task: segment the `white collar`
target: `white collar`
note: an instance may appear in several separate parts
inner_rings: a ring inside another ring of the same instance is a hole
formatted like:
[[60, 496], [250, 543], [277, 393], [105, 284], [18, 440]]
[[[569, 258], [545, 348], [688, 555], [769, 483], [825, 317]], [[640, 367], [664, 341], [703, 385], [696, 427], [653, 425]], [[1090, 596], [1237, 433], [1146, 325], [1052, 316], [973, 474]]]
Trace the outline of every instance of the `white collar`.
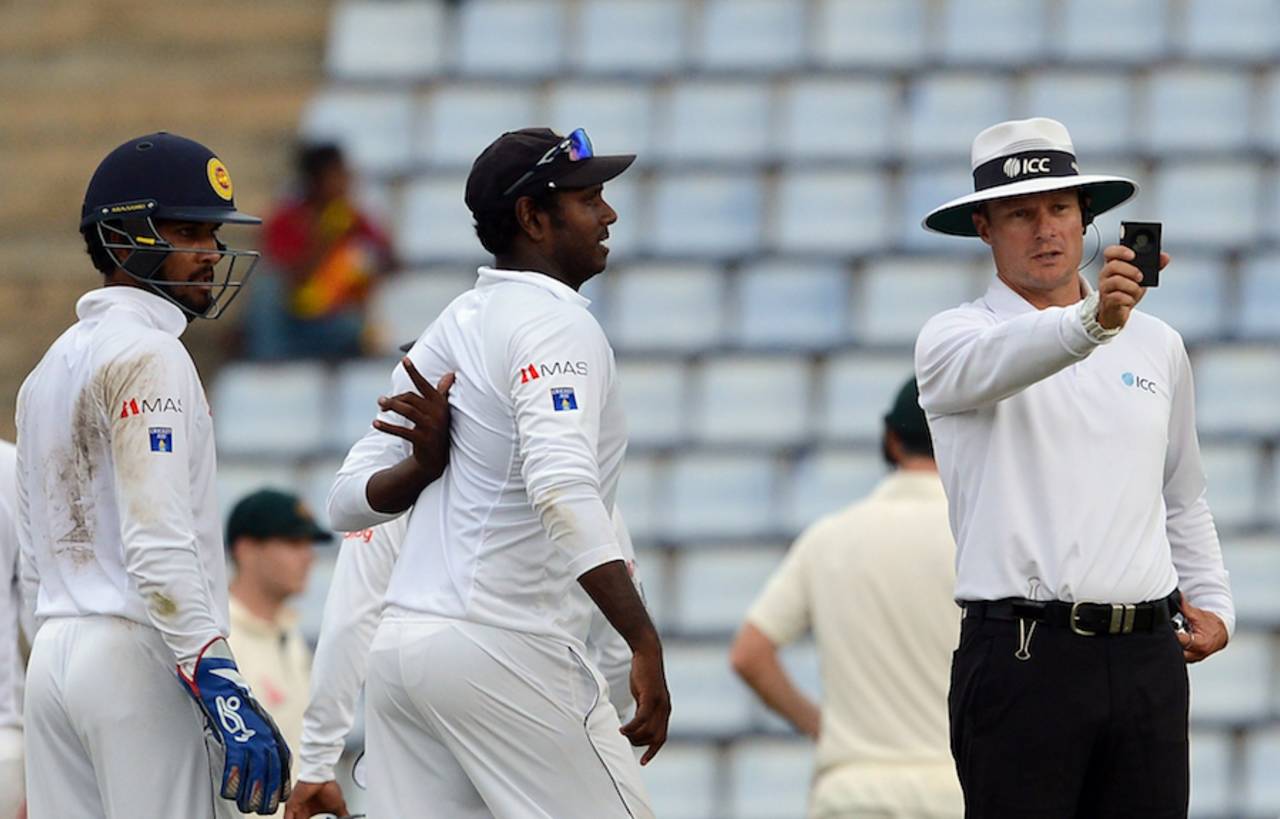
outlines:
[[[1019, 294], [1012, 290], [1004, 280], [997, 275], [992, 281], [983, 299], [989, 308], [1000, 317], [1011, 317], [1038, 309]], [[1082, 276], [1078, 276], [1082, 299], [1087, 297], [1092, 293], [1093, 289], [1087, 280]]]
[[186, 314], [177, 306], [163, 297], [137, 287], [120, 285], [104, 287], [88, 292], [79, 299], [76, 306], [77, 317], [82, 320], [98, 319], [113, 309], [121, 309], [132, 313], [141, 318], [145, 324], [178, 338], [189, 325]]
[[572, 288], [546, 274], [540, 272], [512, 270], [481, 266], [478, 270], [479, 279], [476, 287], [490, 286], [503, 281], [515, 281], [540, 287], [560, 299], [586, 307], [590, 304], [590, 300]]

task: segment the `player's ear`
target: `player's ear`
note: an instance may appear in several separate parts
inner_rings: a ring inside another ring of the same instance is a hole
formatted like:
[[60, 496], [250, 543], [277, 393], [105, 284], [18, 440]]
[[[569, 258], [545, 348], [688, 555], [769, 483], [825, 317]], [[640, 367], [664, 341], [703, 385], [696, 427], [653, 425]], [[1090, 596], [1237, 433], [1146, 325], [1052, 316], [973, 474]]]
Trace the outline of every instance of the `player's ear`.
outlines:
[[545, 237], [549, 224], [546, 213], [537, 205], [531, 197], [523, 196], [515, 202], [515, 214], [517, 225], [535, 243], [541, 242]]

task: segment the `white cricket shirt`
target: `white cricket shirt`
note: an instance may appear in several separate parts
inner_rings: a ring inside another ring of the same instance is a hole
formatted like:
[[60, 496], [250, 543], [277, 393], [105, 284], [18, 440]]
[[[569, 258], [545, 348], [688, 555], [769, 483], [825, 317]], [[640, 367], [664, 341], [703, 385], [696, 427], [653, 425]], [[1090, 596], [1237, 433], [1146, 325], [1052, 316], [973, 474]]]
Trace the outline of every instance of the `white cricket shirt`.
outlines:
[[1229, 631], [1234, 629], [1234, 609], [1215, 526], [1207, 503], [1196, 428], [1191, 367], [1180, 335], [1159, 319], [1135, 310], [1123, 330], [1103, 345], [1085, 333], [1078, 305], [1037, 310], [997, 278], [982, 298], [934, 316], [923, 328], [916, 343], [915, 368], [950, 506], [958, 553], [956, 599], [985, 600], [1013, 597], [1130, 604], [1162, 598], [1179, 586], [1192, 604], [1221, 615]]
[[[335, 779], [334, 771], [354, 722], [359, 691], [365, 682], [369, 650], [382, 612], [385, 593], [407, 529], [407, 514], [378, 526], [345, 535], [327, 594], [311, 678], [311, 693], [302, 722], [302, 738], [297, 752], [296, 775], [299, 781], [319, 783]], [[631, 650], [594, 605], [594, 614], [584, 636], [589, 658], [598, 666], [610, 686], [610, 698], [624, 723], [633, 705], [629, 684]], [[615, 506], [614, 521], [624, 555], [634, 566], [632, 545], [624, 522]], [[579, 587], [572, 593], [586, 597], [585, 592]]]
[[21, 702], [24, 674], [24, 667], [19, 648], [19, 631], [21, 604], [18, 577], [18, 546], [16, 522], [16, 447], [7, 441], [0, 441], [0, 733], [5, 729], [20, 729], [22, 725], [22, 709]]
[[822, 680], [821, 722], [810, 813], [878, 803], [882, 806], [942, 805], [945, 811], [920, 815], [951, 815], [961, 796], [949, 749], [947, 702], [951, 655], [959, 636], [960, 612], [953, 601], [955, 549], [948, 522], [947, 499], [936, 473], [898, 470], [885, 478], [868, 497], [814, 523], [796, 541], [745, 617], [776, 645], [786, 645], [812, 630], [817, 644]]
[[182, 310], [165, 299], [136, 287], [112, 286], [89, 292], [76, 303], [79, 320], [56, 340], [20, 388], [17, 409], [20, 544], [38, 575], [37, 619], [107, 614], [156, 627], [184, 670], [189, 672], [202, 646], [227, 632], [227, 581], [219, 511], [215, 493], [215, 450], [209, 407], [192, 360], [178, 338], [188, 325]]
[[[457, 373], [449, 398], [452, 409], [451, 461], [443, 476], [425, 489], [411, 511], [405, 543], [387, 591], [387, 615], [453, 618], [582, 643], [582, 635], [572, 625], [586, 619], [586, 598], [569, 594], [581, 574], [623, 556], [610, 517], [626, 446], [625, 422], [616, 382], [613, 353], [598, 323], [587, 309], [588, 300], [569, 287], [540, 273], [480, 268], [476, 287], [453, 300], [407, 353], [420, 373], [434, 384], [448, 372]], [[365, 491], [370, 476], [410, 455], [410, 445], [401, 438], [372, 429], [350, 449], [331, 490], [328, 507], [334, 528], [359, 531], [394, 517], [371, 510]], [[396, 364], [389, 395], [413, 389], [406, 370]], [[383, 411], [382, 421], [405, 424], [403, 417]]]

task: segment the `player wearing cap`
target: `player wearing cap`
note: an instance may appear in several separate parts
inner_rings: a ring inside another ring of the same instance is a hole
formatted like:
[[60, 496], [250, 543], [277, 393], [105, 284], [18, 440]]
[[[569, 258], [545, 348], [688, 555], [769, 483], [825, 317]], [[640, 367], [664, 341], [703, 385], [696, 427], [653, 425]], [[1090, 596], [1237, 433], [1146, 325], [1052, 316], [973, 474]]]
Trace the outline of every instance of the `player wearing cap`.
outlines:
[[[630, 166], [634, 156], [596, 156], [581, 129], [564, 138], [542, 128], [505, 133], [476, 158], [465, 191], [481, 242], [495, 257], [494, 266], [481, 268], [475, 288], [458, 297], [428, 328], [393, 374], [392, 389], [372, 430], [349, 452], [329, 497], [329, 513], [336, 527], [353, 530], [383, 523], [413, 505], [404, 546], [390, 581], [384, 614], [370, 651], [367, 689], [371, 808], [375, 815], [408, 816], [427, 807], [449, 817], [651, 817], [630, 741], [647, 747], [646, 763], [664, 743], [669, 707], [659, 637], [629, 576], [610, 516], [627, 441], [611, 349], [577, 289], [606, 266], [608, 228], [618, 217], [602, 197], [602, 185]], [[577, 581], [633, 650], [631, 684], [638, 712], [624, 728], [606, 697], [603, 676], [585, 654], [578, 624], [587, 618], [589, 602], [567, 592]], [[451, 372], [452, 443], [447, 467], [417, 445], [421, 397]]]
[[[369, 649], [380, 619], [387, 587], [407, 529], [408, 517], [404, 515], [373, 528], [346, 534], [330, 581], [312, 676], [311, 692], [303, 720], [302, 741], [297, 747], [296, 782], [284, 814], [287, 819], [304, 819], [327, 811], [342, 817], [349, 811], [334, 772], [355, 720], [358, 695], [365, 681]], [[622, 720], [626, 720], [635, 708], [629, 685], [631, 651], [595, 607], [585, 639], [586, 651], [607, 682], [609, 699]], [[634, 558], [634, 548], [619, 508], [615, 505], [613, 518], [624, 557], [631, 563]]]
[[191, 358], [178, 339], [192, 319], [218, 317], [242, 284], [235, 263], [258, 254], [226, 247], [217, 236], [221, 224], [259, 222], [236, 209], [226, 165], [203, 144], [159, 132], [122, 144], [103, 160], [87, 186], [80, 228], [104, 285], [78, 300], [78, 321], [58, 338], [23, 384], [18, 399], [18, 516], [25, 596], [35, 596], [39, 628], [32, 647], [26, 692], [27, 780], [30, 819], [235, 816], [234, 809], [270, 814], [288, 793], [289, 754], [277, 731], [240, 676], [225, 640], [228, 625], [225, 559], [215, 492], [215, 452], [209, 407]]
[[[1041, 118], [1000, 123], [978, 134], [972, 146], [975, 192], [941, 206], [926, 217], [925, 228], [952, 235], [980, 237], [991, 249], [997, 275], [983, 298], [930, 318], [916, 340], [916, 369], [957, 541], [957, 597], [966, 611], [950, 691], [952, 746], [969, 816], [1182, 817], [1188, 805], [1188, 680], [1185, 666], [1223, 648], [1234, 623], [1232, 598], [1206, 491], [1196, 432], [1191, 370], [1182, 338], [1162, 321], [1135, 309], [1145, 291], [1132, 249], [1107, 246], [1096, 292], [1079, 274], [1084, 230], [1091, 217], [1129, 200], [1137, 186], [1125, 178], [1080, 173], [1067, 129], [1055, 120]], [[1170, 619], [1180, 613], [1189, 628], [1176, 633]]]

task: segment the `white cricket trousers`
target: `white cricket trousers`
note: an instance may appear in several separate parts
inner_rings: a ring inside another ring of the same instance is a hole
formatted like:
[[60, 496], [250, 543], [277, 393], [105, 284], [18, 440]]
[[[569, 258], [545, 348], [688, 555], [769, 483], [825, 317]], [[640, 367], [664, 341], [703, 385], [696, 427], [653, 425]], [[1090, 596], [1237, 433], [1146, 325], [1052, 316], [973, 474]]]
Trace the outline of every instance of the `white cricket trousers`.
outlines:
[[602, 674], [569, 645], [551, 638], [455, 620], [388, 620], [379, 625], [370, 652], [366, 690], [366, 725], [369, 819], [653, 819], [635, 755], [623, 735]]
[[156, 629], [110, 615], [50, 619], [38, 629], [30, 655], [24, 711], [26, 747], [26, 776], [29, 819], [225, 819], [236, 816], [234, 803], [215, 797], [203, 733], [204, 718], [176, 675], [172, 656]]

